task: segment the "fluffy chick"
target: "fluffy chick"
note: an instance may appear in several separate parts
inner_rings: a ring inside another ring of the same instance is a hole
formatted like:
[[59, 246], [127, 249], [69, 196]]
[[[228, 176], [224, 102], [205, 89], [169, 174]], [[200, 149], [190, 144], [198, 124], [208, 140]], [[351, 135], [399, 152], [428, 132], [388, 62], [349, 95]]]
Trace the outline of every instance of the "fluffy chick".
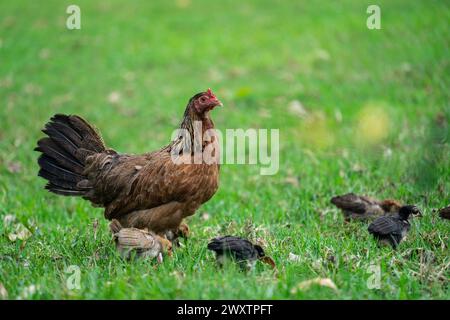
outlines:
[[118, 220], [114, 219], [110, 224], [110, 228], [114, 236], [116, 246], [122, 257], [129, 260], [134, 254], [139, 257], [152, 259], [156, 257], [158, 262], [162, 264], [163, 258], [163, 253], [167, 253], [170, 257], [172, 254], [172, 243], [166, 239], [146, 230], [143, 230], [135, 228], [123, 228]]
[[450, 219], [450, 206], [448, 206], [439, 210], [439, 216], [444, 219]]
[[401, 205], [397, 200], [387, 199], [382, 201], [366, 196], [359, 196], [353, 193], [349, 193], [341, 196], [336, 196], [331, 199], [331, 203], [343, 211], [346, 220], [356, 219], [359, 220], [368, 220], [390, 213], [396, 213], [400, 209]]
[[399, 212], [395, 215], [391, 215], [383, 216], [378, 218], [369, 225], [368, 229], [369, 233], [373, 235], [380, 243], [392, 245], [391, 246], [395, 249], [406, 236], [411, 226], [408, 220], [411, 215], [416, 215], [420, 216], [422, 215], [420, 211], [416, 206], [412, 205], [407, 205], [400, 208]]
[[226, 260], [230, 258], [236, 262], [243, 270], [250, 270], [254, 268], [257, 260], [259, 260], [270, 265], [275, 269], [275, 262], [270, 257], [266, 256], [262, 247], [254, 244], [247, 240], [239, 237], [227, 235], [227, 236], [218, 237], [211, 240], [206, 248], [215, 252], [219, 266], [223, 266]]

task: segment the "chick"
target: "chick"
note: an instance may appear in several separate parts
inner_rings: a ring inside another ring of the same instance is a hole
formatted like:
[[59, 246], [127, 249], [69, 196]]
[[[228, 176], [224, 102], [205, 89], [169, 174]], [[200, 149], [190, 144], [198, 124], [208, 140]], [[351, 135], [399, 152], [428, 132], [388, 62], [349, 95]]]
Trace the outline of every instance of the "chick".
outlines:
[[331, 199], [331, 203], [342, 210], [347, 221], [351, 219], [364, 220], [369, 220], [389, 213], [393, 213], [398, 212], [401, 206], [400, 203], [395, 200], [389, 199], [381, 201], [370, 197], [364, 196], [359, 196], [353, 193], [349, 193], [341, 196], [336, 196]]
[[448, 207], [443, 208], [442, 207], [439, 211], [439, 216], [444, 219], [450, 219], [450, 206], [446, 206]]
[[264, 251], [261, 246], [252, 244], [250, 241], [242, 238], [228, 235], [229, 236], [218, 237], [211, 240], [206, 248], [215, 252], [219, 266], [223, 266], [227, 259], [231, 258], [233, 260], [244, 270], [250, 270], [254, 268], [257, 260], [259, 260], [270, 265], [275, 269], [275, 262], [270, 257], [266, 256]]
[[170, 257], [172, 254], [172, 243], [168, 240], [153, 233], [148, 231], [135, 228], [123, 228], [118, 220], [114, 219], [110, 224], [110, 228], [113, 234], [117, 249], [118, 249], [122, 257], [129, 260], [134, 254], [139, 257], [149, 258], [152, 259], [156, 257], [158, 262], [162, 264], [163, 258], [163, 252], [167, 252]]
[[416, 206], [412, 205], [407, 205], [400, 208], [399, 212], [395, 215], [391, 215], [383, 216], [378, 218], [373, 222], [369, 225], [368, 230], [380, 243], [387, 244], [391, 245], [395, 250], [399, 244], [405, 237], [407, 233], [410, 229], [410, 224], [408, 220], [411, 215], [416, 215], [420, 216], [422, 215], [420, 211]]

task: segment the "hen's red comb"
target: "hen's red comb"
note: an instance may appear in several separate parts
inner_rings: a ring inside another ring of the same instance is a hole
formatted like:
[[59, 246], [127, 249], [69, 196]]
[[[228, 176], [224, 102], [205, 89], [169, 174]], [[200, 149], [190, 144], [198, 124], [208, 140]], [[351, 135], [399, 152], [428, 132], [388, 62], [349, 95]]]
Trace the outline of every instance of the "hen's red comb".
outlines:
[[211, 98], [215, 98], [215, 96], [211, 90], [212, 89], [208, 88], [207, 93]]

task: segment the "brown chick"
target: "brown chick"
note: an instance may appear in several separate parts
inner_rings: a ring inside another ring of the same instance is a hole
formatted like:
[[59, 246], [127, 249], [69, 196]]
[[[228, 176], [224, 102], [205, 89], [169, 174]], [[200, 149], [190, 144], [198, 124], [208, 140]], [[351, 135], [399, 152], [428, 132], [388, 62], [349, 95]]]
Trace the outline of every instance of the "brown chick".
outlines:
[[163, 258], [163, 252], [166, 252], [170, 257], [172, 254], [172, 243], [168, 240], [148, 231], [135, 228], [123, 228], [119, 221], [114, 218], [110, 224], [111, 233], [113, 233], [116, 246], [121, 256], [125, 259], [130, 259], [134, 254], [139, 257], [152, 259], [156, 257], [158, 262], [162, 264]]
[[448, 206], [439, 210], [439, 216], [444, 219], [450, 219], [450, 206]]
[[336, 196], [331, 199], [331, 203], [342, 210], [347, 221], [352, 219], [363, 220], [369, 220], [390, 213], [397, 213], [401, 207], [401, 205], [397, 200], [387, 199], [382, 201], [366, 196], [359, 196], [353, 193], [349, 193], [341, 196]]

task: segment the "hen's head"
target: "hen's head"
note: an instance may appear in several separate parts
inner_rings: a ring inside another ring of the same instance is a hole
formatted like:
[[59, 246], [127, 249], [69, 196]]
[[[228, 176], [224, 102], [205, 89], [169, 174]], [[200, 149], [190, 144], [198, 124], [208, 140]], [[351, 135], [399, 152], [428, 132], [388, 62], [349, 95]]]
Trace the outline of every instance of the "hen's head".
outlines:
[[197, 114], [202, 115], [218, 106], [222, 106], [222, 104], [217, 98], [211, 90], [212, 89], [208, 89], [207, 91], [199, 93], [193, 96], [190, 100], [189, 104]]

